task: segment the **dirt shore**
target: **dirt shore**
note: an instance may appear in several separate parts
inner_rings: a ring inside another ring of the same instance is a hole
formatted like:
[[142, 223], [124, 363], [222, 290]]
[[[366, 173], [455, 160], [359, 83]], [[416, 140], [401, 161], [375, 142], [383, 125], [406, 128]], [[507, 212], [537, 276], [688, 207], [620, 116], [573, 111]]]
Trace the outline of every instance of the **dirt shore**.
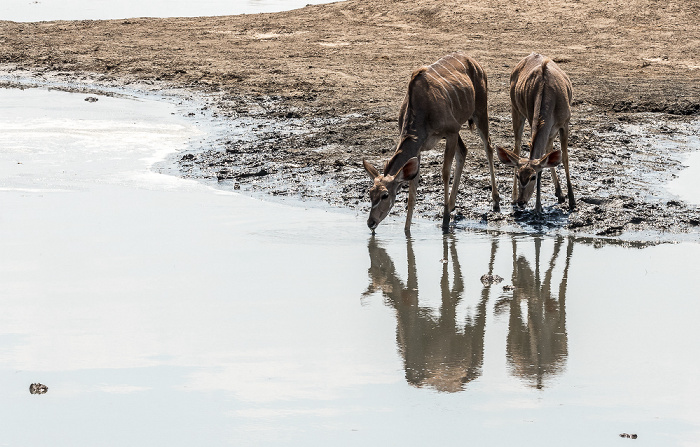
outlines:
[[[550, 56], [568, 73], [574, 87], [571, 152], [572, 174], [578, 205], [574, 213], [557, 204], [548, 175], [543, 181], [545, 220], [537, 220], [529, 213], [491, 213], [487, 163], [477, 137], [463, 130], [469, 153], [458, 200], [457, 220], [489, 226], [545, 226], [585, 234], [616, 236], [628, 231], [699, 234], [700, 209], [670, 196], [662, 187], [680, 171], [684, 154], [692, 150], [685, 142], [700, 130], [700, 3], [637, 0], [602, 2], [596, 0], [533, 2], [528, 0], [438, 1], [353, 0], [279, 13], [218, 17], [24, 23], [0, 22], [0, 62], [5, 71], [28, 70], [37, 78], [91, 79], [104, 85], [127, 86], [137, 83], [210, 93], [208, 109], [222, 120], [238, 120], [238, 129], [207, 150], [184, 154], [178, 162], [181, 176], [217, 180], [222, 187], [321, 199], [335, 205], [366, 209], [369, 182], [361, 167], [362, 156], [379, 165], [391, 156], [396, 144], [398, 112], [411, 71], [452, 51], [465, 51], [482, 64], [489, 78], [489, 106], [492, 141], [498, 145], [513, 147], [508, 88], [510, 69], [532, 50]], [[417, 215], [437, 219], [441, 210], [441, 145], [423, 158]], [[497, 165], [498, 188], [505, 205], [510, 197], [512, 169]], [[405, 214], [400, 202], [393, 213]]]

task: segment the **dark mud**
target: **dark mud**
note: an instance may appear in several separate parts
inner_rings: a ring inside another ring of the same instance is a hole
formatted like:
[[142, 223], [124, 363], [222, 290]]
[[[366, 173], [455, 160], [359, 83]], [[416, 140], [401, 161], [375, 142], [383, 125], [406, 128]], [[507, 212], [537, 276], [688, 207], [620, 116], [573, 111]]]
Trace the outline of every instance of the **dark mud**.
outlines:
[[[573, 181], [577, 204], [573, 211], [557, 203], [549, 173], [543, 174], [543, 201], [545, 209], [541, 216], [533, 212], [531, 202], [526, 210], [512, 210], [506, 205], [500, 214], [490, 211], [490, 188], [486, 158], [475, 135], [463, 130], [469, 153], [453, 220], [456, 227], [477, 227], [510, 231], [551, 232], [562, 231], [607, 237], [635, 234], [644, 238], [662, 234], [666, 240], [682, 234], [694, 239], [700, 232], [700, 207], [685, 203], [665, 190], [664, 185], [675, 178], [683, 166], [683, 158], [697, 148], [688, 143], [688, 138], [698, 134], [700, 121], [697, 117], [664, 113], [609, 113], [581, 103], [574, 108], [570, 151]], [[217, 104], [218, 115], [228, 115], [235, 125], [217, 148], [184, 154], [177, 160], [183, 177], [215, 181], [220, 188], [323, 201], [335, 206], [349, 207], [365, 213], [369, 208], [367, 194], [370, 182], [361, 166], [361, 157], [366, 156], [378, 166], [393, 154], [396, 117], [390, 110], [377, 110], [372, 113], [337, 116], [305, 116], [304, 111], [286, 109], [282, 98], [265, 97]], [[443, 145], [423, 156], [417, 215], [438, 221], [442, 218], [442, 182], [440, 172]], [[511, 145], [510, 116], [491, 115], [494, 144]], [[512, 185], [512, 169], [497, 164], [498, 187], [504, 204], [509, 204]], [[403, 217], [407, 194], [401, 194], [392, 213]], [[377, 138], [377, 127], [385, 129], [384, 136]]]

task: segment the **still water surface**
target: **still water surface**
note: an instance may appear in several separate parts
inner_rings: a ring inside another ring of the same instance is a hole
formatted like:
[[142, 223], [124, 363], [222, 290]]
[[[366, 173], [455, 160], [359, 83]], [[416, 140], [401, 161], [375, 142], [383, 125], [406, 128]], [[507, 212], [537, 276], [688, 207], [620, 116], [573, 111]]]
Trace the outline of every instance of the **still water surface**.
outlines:
[[331, 3], [331, 0], [159, 0], [144, 1], [140, 0], [1, 0], [0, 5], [0, 20], [24, 22], [62, 20], [90, 20], [117, 19], [137, 17], [189, 17], [214, 16], [276, 12], [301, 8], [309, 4]]
[[[700, 244], [686, 243], [639, 249], [585, 239], [464, 232], [443, 236], [435, 222], [416, 221], [411, 240], [403, 237], [401, 216], [394, 216], [372, 238], [364, 224], [365, 216], [301, 203], [271, 203], [152, 172], [153, 163], [202, 135], [181, 109], [163, 102], [107, 98], [89, 104], [82, 95], [26, 89], [0, 91], [0, 341], [0, 445], [63, 446], [88, 445], [176, 446], [207, 445], [457, 445], [610, 446], [632, 441], [637, 445], [691, 446], [700, 441], [700, 371], [697, 279], [700, 275]], [[504, 282], [484, 287], [480, 276], [491, 273], [504, 277]], [[50, 387], [46, 395], [31, 395], [27, 388], [35, 381]], [[620, 439], [619, 433], [638, 433], [637, 441]]]

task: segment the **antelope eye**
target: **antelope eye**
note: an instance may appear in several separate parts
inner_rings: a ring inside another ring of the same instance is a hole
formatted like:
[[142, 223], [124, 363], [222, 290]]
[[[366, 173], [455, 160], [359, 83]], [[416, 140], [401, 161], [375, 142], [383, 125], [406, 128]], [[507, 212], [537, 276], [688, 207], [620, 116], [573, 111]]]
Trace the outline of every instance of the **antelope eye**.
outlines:
[[536, 180], [536, 176], [534, 174], [530, 179], [530, 181], [534, 181]]
[[388, 192], [384, 192], [381, 197], [382, 200], [384, 200], [388, 198], [389, 197], [389, 193]]

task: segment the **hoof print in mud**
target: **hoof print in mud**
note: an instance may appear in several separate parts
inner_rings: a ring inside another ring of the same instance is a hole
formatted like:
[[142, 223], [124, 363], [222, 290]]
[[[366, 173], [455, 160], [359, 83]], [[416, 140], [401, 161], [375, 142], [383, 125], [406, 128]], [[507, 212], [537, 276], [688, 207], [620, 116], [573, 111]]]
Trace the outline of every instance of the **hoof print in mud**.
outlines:
[[494, 284], [497, 284], [503, 281], [503, 278], [498, 275], [486, 274], [485, 274], [481, 276], [480, 280], [483, 285], [486, 286]]
[[29, 388], [30, 393], [33, 394], [43, 394], [47, 393], [48, 389], [49, 388], [45, 385], [40, 383], [32, 383]]

